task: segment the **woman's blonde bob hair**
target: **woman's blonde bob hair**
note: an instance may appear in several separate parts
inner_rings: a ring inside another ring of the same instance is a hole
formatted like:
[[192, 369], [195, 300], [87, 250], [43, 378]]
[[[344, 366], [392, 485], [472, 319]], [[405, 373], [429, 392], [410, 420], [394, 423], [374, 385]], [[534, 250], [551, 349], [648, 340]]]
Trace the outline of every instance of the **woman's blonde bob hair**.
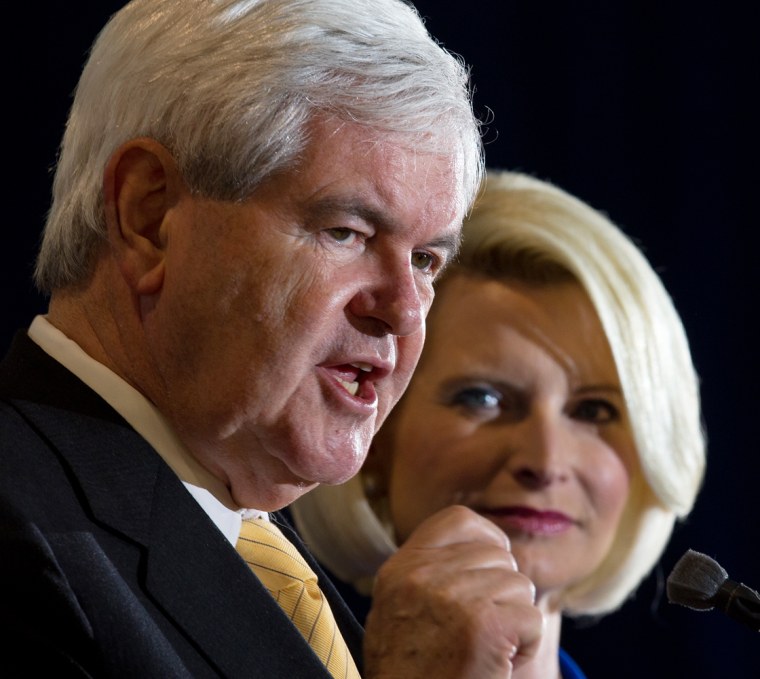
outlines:
[[640, 472], [632, 480], [630, 496], [610, 552], [593, 574], [564, 593], [562, 608], [566, 614], [601, 614], [617, 608], [649, 573], [661, 555], [671, 535], [676, 519], [684, 517], [692, 508], [703, 479], [705, 464], [705, 442], [701, 413], [698, 381], [682, 322], [666, 289], [640, 249], [604, 215], [556, 186], [521, 173], [491, 170], [465, 228], [460, 258], [448, 275], [464, 270], [495, 278], [514, 278], [547, 283], [572, 277], [584, 288], [598, 314], [615, 361], [637, 449]]

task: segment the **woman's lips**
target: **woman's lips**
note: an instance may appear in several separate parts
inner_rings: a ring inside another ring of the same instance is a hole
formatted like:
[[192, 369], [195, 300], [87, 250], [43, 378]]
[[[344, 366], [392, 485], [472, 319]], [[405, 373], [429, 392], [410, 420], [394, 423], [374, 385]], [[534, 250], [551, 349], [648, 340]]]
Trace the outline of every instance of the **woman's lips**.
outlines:
[[533, 535], [554, 536], [565, 532], [575, 525], [573, 519], [561, 512], [554, 511], [538, 510], [528, 507], [519, 506], [485, 510], [482, 513], [508, 533], [520, 533]]

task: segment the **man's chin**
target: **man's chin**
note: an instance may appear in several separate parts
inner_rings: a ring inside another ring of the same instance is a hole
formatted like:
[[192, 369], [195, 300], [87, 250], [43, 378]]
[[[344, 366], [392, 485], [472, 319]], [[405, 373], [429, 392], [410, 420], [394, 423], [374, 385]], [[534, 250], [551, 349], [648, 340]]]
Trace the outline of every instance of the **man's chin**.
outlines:
[[280, 484], [273, 484], [262, 494], [255, 489], [245, 488], [233, 493], [233, 499], [240, 508], [254, 509], [266, 512], [272, 512], [280, 510], [289, 505], [303, 495], [317, 487], [318, 483], [303, 482]]

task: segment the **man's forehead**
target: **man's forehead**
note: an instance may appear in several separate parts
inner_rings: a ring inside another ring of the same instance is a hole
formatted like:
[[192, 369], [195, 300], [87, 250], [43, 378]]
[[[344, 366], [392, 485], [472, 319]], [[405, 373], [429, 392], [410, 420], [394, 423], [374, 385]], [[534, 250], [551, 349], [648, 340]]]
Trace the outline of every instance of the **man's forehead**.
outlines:
[[303, 166], [319, 160], [322, 155], [329, 155], [332, 162], [340, 164], [349, 161], [359, 164], [364, 161], [370, 164], [382, 163], [385, 176], [397, 179], [403, 187], [413, 176], [440, 183], [441, 175], [447, 176], [450, 182], [449, 191], [458, 197], [464, 193], [464, 154], [461, 139], [449, 133], [414, 133], [384, 130], [357, 123], [340, 120], [332, 116], [317, 115], [310, 121], [307, 145], [301, 157]]

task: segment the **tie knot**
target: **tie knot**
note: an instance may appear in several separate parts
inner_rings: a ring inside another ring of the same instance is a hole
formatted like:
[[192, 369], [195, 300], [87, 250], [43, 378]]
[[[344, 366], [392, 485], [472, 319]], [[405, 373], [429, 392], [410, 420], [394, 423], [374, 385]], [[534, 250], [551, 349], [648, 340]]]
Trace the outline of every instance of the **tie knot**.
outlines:
[[261, 519], [249, 519], [242, 522], [241, 531], [236, 549], [257, 574], [268, 589], [274, 592], [279, 591], [293, 585], [296, 580], [299, 584], [310, 580], [316, 581], [317, 577], [291, 542], [286, 538], [275, 524]]

